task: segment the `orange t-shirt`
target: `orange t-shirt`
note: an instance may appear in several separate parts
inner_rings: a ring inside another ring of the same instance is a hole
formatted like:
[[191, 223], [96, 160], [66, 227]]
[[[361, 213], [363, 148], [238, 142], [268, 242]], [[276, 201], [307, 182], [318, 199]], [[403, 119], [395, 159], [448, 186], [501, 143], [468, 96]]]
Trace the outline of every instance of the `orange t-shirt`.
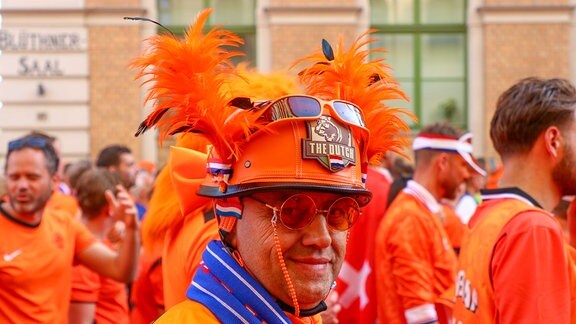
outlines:
[[55, 190], [48, 201], [45, 208], [51, 208], [49, 209], [59, 210], [63, 211], [67, 213], [72, 217], [77, 217], [79, 214], [80, 208], [78, 204], [77, 199], [73, 196], [65, 194], [57, 190]]
[[163, 281], [162, 274], [162, 264], [161, 251], [152, 251], [152, 252], [142, 247], [139, 262], [138, 273], [132, 285], [131, 296], [131, 303], [132, 307], [131, 314], [131, 324], [149, 324], [159, 317], [164, 311]]
[[467, 231], [467, 227], [462, 222], [455, 212], [454, 212], [453, 208], [445, 205], [442, 206], [445, 218], [444, 223], [444, 228], [456, 253], [458, 253], [461, 246], [462, 242], [464, 236]]
[[[72, 271], [72, 281], [71, 302], [92, 303], [96, 303], [94, 318], [96, 323], [129, 323], [128, 307], [126, 285], [105, 276], [101, 275], [82, 265], [75, 265]], [[113, 249], [112, 244], [106, 240], [102, 243]]]
[[395, 199], [389, 207], [377, 231], [375, 252], [378, 305], [378, 319], [380, 323], [394, 324], [399, 323], [407, 323], [407, 317], [424, 322], [432, 320], [444, 320], [440, 316], [445, 313], [439, 312], [442, 296], [453, 284], [455, 279], [457, 260], [455, 253], [439, 216], [433, 214], [421, 200], [403, 190]]
[[67, 323], [71, 284], [70, 279], [74, 257], [95, 242], [95, 238], [88, 230], [72, 217], [61, 211], [45, 208], [40, 225], [32, 227], [21, 223], [0, 211], [0, 249], [2, 256], [0, 263], [0, 323], [23, 323], [32, 322], [55, 323]]
[[205, 212], [201, 210], [196, 210], [185, 217], [182, 227], [178, 229], [172, 229], [167, 232], [162, 259], [163, 264], [164, 301], [166, 310], [180, 302], [186, 299], [186, 292], [191, 282], [206, 246], [211, 240], [218, 239], [218, 225], [216, 220], [213, 215], [212, 210]]
[[338, 277], [335, 290], [339, 295], [338, 303], [343, 307], [338, 314], [338, 318], [341, 323], [374, 323], [376, 319], [376, 290], [374, 270], [374, 251], [376, 232], [378, 225], [383, 217], [386, 210], [388, 193], [391, 185], [391, 179], [373, 167], [369, 167], [367, 175], [367, 187], [373, 194], [371, 202], [363, 208], [361, 216], [351, 229], [347, 245], [347, 251], [343, 265]]
[[[466, 323], [575, 323], [576, 319], [570, 317], [575, 305], [575, 294], [574, 267], [560, 226], [551, 214], [527, 203], [533, 201], [530, 197], [518, 190], [507, 189], [508, 197], [520, 197], [516, 199], [492, 199], [483, 202], [469, 224], [471, 231], [462, 248], [456, 293], [458, 297], [454, 310], [454, 317], [458, 320], [466, 319]], [[503, 194], [501, 189], [496, 195]]]

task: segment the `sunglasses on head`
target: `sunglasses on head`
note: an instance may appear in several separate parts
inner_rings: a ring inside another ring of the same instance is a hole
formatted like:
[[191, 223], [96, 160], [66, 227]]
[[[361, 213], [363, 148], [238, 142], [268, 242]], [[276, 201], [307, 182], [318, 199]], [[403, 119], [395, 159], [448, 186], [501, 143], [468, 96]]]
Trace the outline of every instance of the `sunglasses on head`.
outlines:
[[20, 150], [24, 148], [32, 148], [43, 149], [51, 145], [48, 140], [40, 137], [24, 137], [8, 142], [8, 152], [16, 150]]
[[322, 116], [323, 108], [326, 106], [330, 107], [340, 121], [349, 125], [366, 128], [365, 120], [362, 112], [360, 108], [354, 104], [343, 100], [335, 100], [327, 101], [319, 99], [315, 97], [302, 95], [292, 95], [257, 103], [252, 103], [249, 98], [237, 98], [231, 101], [231, 105], [244, 109], [263, 110], [262, 118], [272, 122], [284, 119], [303, 118], [307, 118], [314, 119]]
[[247, 196], [273, 210], [274, 214], [286, 228], [293, 230], [299, 230], [309, 225], [317, 214], [323, 214], [326, 218], [327, 223], [330, 228], [339, 231], [345, 231], [351, 228], [360, 215], [360, 208], [356, 200], [350, 197], [342, 197], [337, 199], [331, 204], [327, 210], [318, 209], [315, 202], [310, 196], [303, 194], [296, 194], [289, 197], [281, 204], [279, 208], [265, 202], [252, 196]]

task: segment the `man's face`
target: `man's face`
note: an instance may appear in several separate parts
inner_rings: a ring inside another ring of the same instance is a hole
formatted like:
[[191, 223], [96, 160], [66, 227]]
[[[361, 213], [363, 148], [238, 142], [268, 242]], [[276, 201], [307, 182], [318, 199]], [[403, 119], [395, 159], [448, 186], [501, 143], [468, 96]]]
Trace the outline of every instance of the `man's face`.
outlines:
[[571, 129], [564, 134], [565, 140], [563, 146], [563, 155], [561, 160], [553, 169], [552, 173], [553, 179], [559, 186], [563, 196], [576, 195], [576, 122], [573, 122]]
[[24, 215], [31, 215], [42, 210], [50, 197], [55, 179], [49, 172], [47, 168], [46, 159], [42, 151], [30, 148], [26, 148], [11, 153], [7, 161], [5, 172], [6, 180], [6, 189], [9, 199], [10, 206], [17, 214]]
[[128, 189], [134, 185], [137, 171], [137, 166], [133, 155], [129, 153], [122, 153], [119, 160], [119, 164], [116, 170], [115, 170], [118, 174], [123, 185]]
[[459, 188], [470, 176], [470, 168], [468, 164], [459, 154], [455, 153], [447, 153], [447, 167], [444, 173], [443, 172], [444, 176], [440, 178], [444, 192], [443, 198], [450, 199], [456, 199], [459, 192]]
[[[316, 307], [327, 295], [341, 268], [345, 254], [347, 231], [336, 231], [329, 228], [324, 215], [316, 215], [309, 225], [299, 230], [290, 230], [277, 221], [277, 232], [280, 246], [287, 270], [291, 279], [301, 308], [306, 309]], [[272, 222], [272, 211], [261, 203], [248, 197], [243, 199], [244, 209], [242, 219], [238, 221], [236, 229], [236, 247], [244, 261], [246, 268], [266, 289], [272, 295], [286, 303], [293, 306], [275, 246]], [[296, 192], [273, 192], [253, 195], [257, 198], [279, 209], [284, 200]], [[314, 200], [318, 209], [326, 210], [340, 196], [335, 194], [303, 192]]]

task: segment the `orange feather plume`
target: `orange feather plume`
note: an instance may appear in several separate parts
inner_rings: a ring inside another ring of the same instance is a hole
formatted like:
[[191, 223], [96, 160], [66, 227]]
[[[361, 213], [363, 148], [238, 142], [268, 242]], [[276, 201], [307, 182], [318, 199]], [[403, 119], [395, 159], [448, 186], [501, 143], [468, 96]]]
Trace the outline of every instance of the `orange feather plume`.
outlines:
[[160, 141], [173, 134], [184, 132], [197, 133], [207, 138], [221, 158], [228, 159], [238, 156], [240, 147], [246, 140], [250, 133], [259, 128], [257, 122], [258, 114], [231, 114], [237, 109], [228, 104], [234, 95], [224, 87], [230, 78], [240, 77], [230, 59], [244, 54], [231, 50], [243, 43], [242, 39], [232, 32], [215, 27], [204, 35], [203, 28], [212, 9], [207, 9], [200, 12], [195, 21], [186, 32], [184, 39], [179, 39], [175, 36], [166, 34], [152, 36], [147, 40], [149, 47], [130, 65], [138, 70], [136, 78], [143, 79], [142, 85], [150, 83], [146, 100], [154, 101], [155, 109], [141, 125], [136, 135], [140, 134], [152, 127], [158, 127], [160, 134]]
[[415, 120], [415, 116], [405, 110], [398, 108], [389, 108], [383, 101], [388, 100], [408, 100], [407, 96], [400, 88], [398, 83], [389, 72], [390, 67], [384, 63], [382, 58], [369, 60], [370, 53], [385, 52], [382, 48], [364, 49], [375, 40], [367, 37], [374, 30], [369, 30], [358, 37], [348, 50], [344, 49], [342, 36], [339, 39], [335, 54], [326, 41], [323, 45], [324, 50], [298, 60], [294, 65], [301, 63], [312, 63], [312, 65], [299, 73], [300, 81], [304, 86], [307, 94], [328, 100], [335, 99], [341, 99], [354, 103], [360, 107], [366, 119], [366, 125], [370, 132], [370, 139], [367, 151], [368, 157], [372, 160], [381, 158], [383, 152], [391, 151], [404, 155], [403, 148], [407, 143], [406, 139], [402, 136], [402, 132], [409, 133], [409, 127], [402, 117]]

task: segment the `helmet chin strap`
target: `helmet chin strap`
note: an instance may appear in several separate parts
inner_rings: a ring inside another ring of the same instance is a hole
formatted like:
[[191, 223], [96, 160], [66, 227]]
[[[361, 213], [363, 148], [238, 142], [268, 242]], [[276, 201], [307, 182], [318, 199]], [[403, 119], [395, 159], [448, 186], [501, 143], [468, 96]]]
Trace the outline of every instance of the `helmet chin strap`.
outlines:
[[[283, 273], [289, 292], [292, 302], [294, 306], [291, 313], [293, 313], [296, 317], [300, 317], [300, 309], [295, 290], [287, 269], [285, 263], [280, 245], [279, 238], [277, 234], [277, 221], [278, 217], [276, 207], [273, 210], [273, 215], [271, 219], [273, 230], [273, 234], [275, 247], [279, 261], [281, 269]], [[283, 306], [279, 304], [281, 307]]]
[[[298, 302], [295, 289], [287, 269], [280, 245], [279, 238], [277, 234], [277, 210], [273, 208], [273, 215], [271, 219], [273, 230], [274, 243], [281, 269], [283, 273], [285, 281], [288, 287], [289, 293], [294, 307], [291, 306], [278, 299], [276, 301], [280, 308], [285, 311], [295, 315], [297, 317], [304, 316], [302, 317], [312, 316], [326, 310], [327, 306], [324, 300], [328, 294], [325, 297], [316, 307], [309, 309], [301, 310]], [[330, 287], [330, 291], [336, 286], [336, 282], [333, 282]]]

